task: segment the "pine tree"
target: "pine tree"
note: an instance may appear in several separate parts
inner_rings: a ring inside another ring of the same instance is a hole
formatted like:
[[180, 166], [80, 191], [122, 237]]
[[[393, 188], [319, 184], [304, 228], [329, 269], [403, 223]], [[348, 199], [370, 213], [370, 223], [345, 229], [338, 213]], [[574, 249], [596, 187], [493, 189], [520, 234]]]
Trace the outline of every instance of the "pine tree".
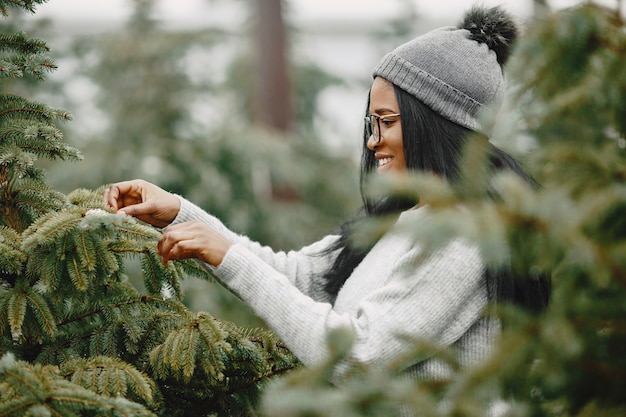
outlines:
[[[49, 415], [76, 416], [106, 415], [115, 416], [255, 415], [255, 405], [260, 389], [268, 379], [298, 366], [297, 361], [271, 332], [263, 329], [245, 329], [202, 312], [193, 314], [182, 303], [181, 279], [190, 276], [211, 280], [211, 274], [194, 262], [162, 264], [155, 250], [161, 232], [132, 218], [116, 215], [102, 205], [101, 190], [78, 189], [67, 195], [54, 190], [46, 183], [44, 170], [37, 167], [37, 159], [79, 161], [82, 157], [78, 150], [64, 143], [61, 131], [56, 124], [71, 118], [68, 113], [5, 91], [6, 80], [34, 77], [41, 80], [57, 67], [47, 55], [48, 49], [45, 41], [29, 38], [25, 33], [1, 33], [0, 38], [0, 75], [3, 81], [0, 102], [0, 416]], [[129, 283], [124, 260], [129, 257], [140, 259], [146, 292], [140, 292]], [[18, 7], [32, 13], [39, 1], [0, 1], [0, 12], [6, 17]]]

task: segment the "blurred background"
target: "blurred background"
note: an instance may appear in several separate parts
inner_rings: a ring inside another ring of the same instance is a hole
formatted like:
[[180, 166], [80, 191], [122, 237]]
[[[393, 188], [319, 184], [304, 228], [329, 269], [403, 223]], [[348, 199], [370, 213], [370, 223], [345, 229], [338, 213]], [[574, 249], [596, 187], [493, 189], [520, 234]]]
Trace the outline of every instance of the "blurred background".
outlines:
[[[50, 0], [31, 15], [23, 15], [2, 21], [47, 41], [58, 69], [32, 91], [31, 97], [69, 111], [74, 119], [62, 127], [67, 142], [81, 150], [84, 160], [78, 163], [50, 163], [46, 168], [51, 185], [66, 194], [77, 188], [96, 188], [106, 183], [141, 177], [186, 197], [223, 220], [231, 228], [278, 249], [297, 248], [330, 232], [360, 206], [358, 175], [362, 122], [373, 65], [390, 49], [437, 26], [456, 24], [465, 10], [475, 2], [468, 0], [333, 0], [110, 0], [97, 2], [81, 0]], [[228, 320], [260, 325], [248, 309], [216, 284], [190, 280], [186, 283], [187, 303], [191, 309], [208, 311]], [[526, 21], [539, 18], [551, 10], [577, 5], [580, 1], [517, 0], [479, 2], [488, 5], [500, 4]], [[625, 10], [622, 2], [606, 0], [599, 3]], [[129, 263], [129, 277], [141, 285], [135, 277], [133, 263]]]

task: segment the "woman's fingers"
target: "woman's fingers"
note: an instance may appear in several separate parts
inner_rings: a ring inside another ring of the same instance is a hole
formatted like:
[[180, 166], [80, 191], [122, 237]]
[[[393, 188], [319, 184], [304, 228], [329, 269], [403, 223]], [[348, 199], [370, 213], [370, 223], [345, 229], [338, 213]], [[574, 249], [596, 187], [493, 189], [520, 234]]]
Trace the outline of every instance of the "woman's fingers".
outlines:
[[126, 207], [141, 203], [144, 201], [144, 192], [141, 180], [134, 180], [132, 181], [125, 181], [112, 184], [104, 191], [103, 198], [103, 204], [112, 208], [117, 211]]
[[183, 223], [166, 228], [157, 246], [157, 252], [162, 257], [162, 261], [166, 263], [171, 260], [179, 260], [191, 258], [195, 258], [214, 266], [218, 266], [232, 244], [221, 235], [209, 226], [199, 221], [194, 221]]
[[111, 207], [118, 212], [133, 216], [154, 226], [160, 227], [164, 227], [171, 223], [178, 213], [180, 206], [180, 202], [177, 196], [166, 191], [155, 185], [143, 180], [134, 180], [130, 181], [125, 181], [112, 184], [104, 193], [103, 198], [103, 203]]
[[[165, 229], [161, 238], [158, 243], [157, 248], [157, 252], [162, 258], [163, 263], [167, 263], [169, 260], [173, 260], [184, 259], [173, 250], [174, 246], [178, 245], [182, 240], [188, 239], [185, 233], [180, 233], [178, 229], [185, 224], [173, 226]], [[177, 251], [181, 249], [178, 247]]]

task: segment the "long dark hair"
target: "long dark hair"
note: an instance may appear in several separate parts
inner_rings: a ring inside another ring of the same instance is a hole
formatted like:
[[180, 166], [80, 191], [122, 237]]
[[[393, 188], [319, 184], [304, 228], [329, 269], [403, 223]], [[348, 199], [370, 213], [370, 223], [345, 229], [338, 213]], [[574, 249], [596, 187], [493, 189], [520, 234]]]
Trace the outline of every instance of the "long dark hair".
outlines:
[[[453, 185], [459, 183], [461, 161], [466, 142], [475, 137], [476, 133], [441, 116], [412, 95], [394, 85], [396, 97], [400, 108], [404, 150], [407, 167], [411, 172], [429, 172], [441, 176]], [[367, 197], [365, 190], [367, 178], [375, 171], [377, 164], [373, 151], [367, 148], [367, 134], [364, 128], [360, 179], [360, 183], [363, 206], [356, 215], [342, 224], [339, 233], [340, 237], [330, 251], [340, 251], [332, 266], [324, 275], [326, 292], [335, 297], [356, 266], [362, 261], [371, 247], [354, 246], [351, 242], [350, 236], [362, 221], [370, 217], [397, 215], [415, 205], [417, 201], [405, 198], [386, 197], [380, 200], [373, 200]], [[533, 312], [538, 312], [544, 309], [548, 302], [551, 288], [549, 278], [545, 276], [529, 279], [514, 276], [508, 269], [486, 270], [486, 276], [490, 298], [499, 302], [511, 302]], [[484, 137], [487, 148], [487, 165], [491, 173], [506, 170], [514, 172], [534, 187], [539, 187], [536, 182], [513, 157], [489, 142]]]

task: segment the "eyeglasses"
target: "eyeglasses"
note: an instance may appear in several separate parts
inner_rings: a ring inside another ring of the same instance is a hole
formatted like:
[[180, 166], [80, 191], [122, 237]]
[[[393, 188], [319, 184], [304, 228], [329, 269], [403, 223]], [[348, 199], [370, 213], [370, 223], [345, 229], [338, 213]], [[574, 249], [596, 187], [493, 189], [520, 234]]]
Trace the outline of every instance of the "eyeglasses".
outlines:
[[381, 119], [383, 122], [383, 124], [388, 123], [389, 125], [397, 120], [391, 118], [397, 118], [401, 116], [398, 112], [397, 114], [386, 114], [381, 116], [374, 114], [369, 114], [364, 117], [365, 127], [366, 133], [368, 138], [373, 136], [377, 143], [379, 143], [382, 137], [381, 130]]

